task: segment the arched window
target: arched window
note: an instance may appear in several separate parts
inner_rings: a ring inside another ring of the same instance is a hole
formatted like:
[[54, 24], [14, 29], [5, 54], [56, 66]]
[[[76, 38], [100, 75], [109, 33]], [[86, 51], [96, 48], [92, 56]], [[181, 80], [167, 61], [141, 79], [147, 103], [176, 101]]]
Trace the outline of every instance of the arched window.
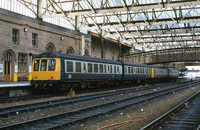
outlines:
[[48, 43], [50, 44], [47, 44], [46, 49], [46, 51], [56, 51], [55, 47], [52, 43]]
[[12, 60], [12, 54], [9, 52], [8, 52], [5, 54], [5, 58], [3, 59], [8, 60]]
[[2, 60], [13, 61], [11, 60], [16, 60], [16, 57], [14, 51], [13, 51], [10, 49], [4, 51], [2, 56]]
[[75, 54], [75, 52], [73, 48], [71, 47], [69, 47], [66, 52], [68, 54]]
[[85, 56], [90, 56], [89, 53], [89, 51], [87, 50], [85, 50]]

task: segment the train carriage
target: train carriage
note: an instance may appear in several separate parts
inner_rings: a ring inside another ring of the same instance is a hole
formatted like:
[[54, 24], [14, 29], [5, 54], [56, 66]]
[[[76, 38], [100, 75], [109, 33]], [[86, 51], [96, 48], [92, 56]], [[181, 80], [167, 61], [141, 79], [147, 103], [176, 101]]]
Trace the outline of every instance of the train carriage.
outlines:
[[153, 67], [148, 65], [135, 63], [123, 62], [124, 68], [124, 79], [131, 79], [138, 78], [136, 79], [145, 78], [151, 78], [151, 68]]
[[82, 56], [70, 54], [65, 54], [54, 52], [45, 52], [36, 56], [35, 57], [33, 61], [33, 68], [32, 72], [33, 80], [30, 82], [35, 86], [42, 87], [44, 88], [48, 86], [51, 86], [57, 83], [61, 84], [62, 83], [70, 82], [83, 83], [85, 84], [90, 79], [90, 83], [95, 83], [103, 80], [122, 79], [122, 69], [121, 62], [117, 61], [102, 59], [85, 56]]
[[66, 88], [72, 87], [74, 85], [84, 87], [91, 86], [96, 86], [111, 85], [129, 83], [144, 81], [159, 81], [169, 79], [174, 79], [178, 77], [178, 70], [174, 69], [147, 65], [143, 64], [133, 63], [118, 61], [109, 60], [84, 56], [70, 54], [66, 54], [55, 52], [44, 52], [34, 57], [32, 68], [32, 77], [31, 84], [37, 88], [43, 89], [50, 88], [56, 84], [60, 84]]

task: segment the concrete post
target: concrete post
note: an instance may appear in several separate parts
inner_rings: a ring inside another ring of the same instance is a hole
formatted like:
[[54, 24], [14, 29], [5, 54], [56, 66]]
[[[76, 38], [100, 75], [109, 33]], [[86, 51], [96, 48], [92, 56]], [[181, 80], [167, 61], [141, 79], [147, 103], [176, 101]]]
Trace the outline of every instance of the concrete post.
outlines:
[[103, 34], [103, 30], [101, 30], [101, 58], [105, 58], [104, 53], [104, 41]]
[[121, 54], [122, 56], [121, 47], [121, 38], [120, 36], [118, 40], [119, 46], [119, 51], [118, 60], [120, 60]]
[[43, 0], [37, 0], [37, 17], [38, 19], [42, 19], [42, 6]]

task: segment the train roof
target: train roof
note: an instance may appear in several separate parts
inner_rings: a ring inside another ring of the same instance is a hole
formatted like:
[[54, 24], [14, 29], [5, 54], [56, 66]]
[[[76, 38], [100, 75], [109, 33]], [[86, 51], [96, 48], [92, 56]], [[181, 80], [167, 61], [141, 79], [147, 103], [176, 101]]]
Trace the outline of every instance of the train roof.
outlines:
[[110, 60], [105, 59], [97, 58], [86, 56], [82, 56], [78, 55], [70, 54], [55, 52], [46, 52], [39, 54], [34, 57], [35, 58], [62, 58], [72, 60], [86, 61], [91, 62], [95, 62], [99, 63], [99, 62], [103, 63], [116, 64], [121, 65], [121, 62], [120, 61]]
[[125, 65], [135, 66], [144, 67], [154, 68], [163, 69], [169, 69], [166, 67], [156, 66], [144, 64], [134, 63], [128, 62], [124, 62]]

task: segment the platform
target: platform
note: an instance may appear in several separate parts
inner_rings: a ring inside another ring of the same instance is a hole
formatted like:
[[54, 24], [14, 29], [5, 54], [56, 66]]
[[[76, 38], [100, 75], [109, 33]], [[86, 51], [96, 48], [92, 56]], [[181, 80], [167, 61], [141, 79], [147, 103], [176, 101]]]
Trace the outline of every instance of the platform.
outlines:
[[30, 82], [28, 81], [21, 81], [17, 82], [0, 82], [0, 88], [13, 87], [18, 87], [31, 86]]

